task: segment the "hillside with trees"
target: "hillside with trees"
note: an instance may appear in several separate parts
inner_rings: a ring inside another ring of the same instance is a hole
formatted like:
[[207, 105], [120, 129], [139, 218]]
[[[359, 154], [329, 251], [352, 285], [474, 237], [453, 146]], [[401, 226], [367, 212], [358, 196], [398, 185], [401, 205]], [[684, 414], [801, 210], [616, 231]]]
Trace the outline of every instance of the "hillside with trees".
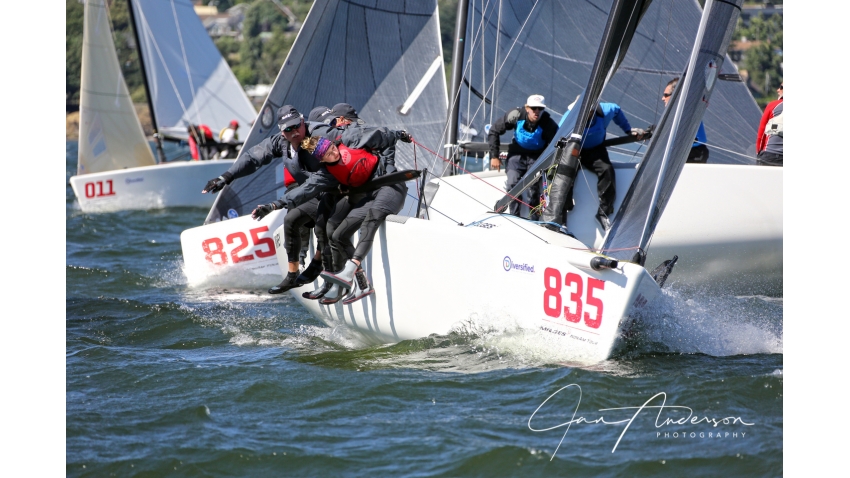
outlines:
[[[303, 21], [312, 5], [312, 0], [205, 0], [193, 3], [214, 6], [218, 12], [224, 12], [237, 5], [244, 4], [244, 16], [238, 34], [215, 37], [214, 42], [243, 86], [273, 83]], [[740, 19], [732, 48], [741, 48], [739, 65], [756, 99], [762, 106], [775, 98], [775, 89], [782, 81], [782, 15], [769, 16], [755, 15], [746, 22]], [[146, 99], [135, 41], [126, 0], [110, 0], [109, 4], [117, 53], [133, 100], [139, 105], [142, 116], [147, 115]], [[66, 0], [66, 110], [73, 113], [77, 108], [79, 99], [83, 20], [83, 3], [79, 0]], [[457, 0], [438, 0], [446, 77], [450, 78]], [[783, 0], [773, 0], [771, 4], [781, 5]], [[750, 2], [746, 5], [759, 5], [763, 2]]]

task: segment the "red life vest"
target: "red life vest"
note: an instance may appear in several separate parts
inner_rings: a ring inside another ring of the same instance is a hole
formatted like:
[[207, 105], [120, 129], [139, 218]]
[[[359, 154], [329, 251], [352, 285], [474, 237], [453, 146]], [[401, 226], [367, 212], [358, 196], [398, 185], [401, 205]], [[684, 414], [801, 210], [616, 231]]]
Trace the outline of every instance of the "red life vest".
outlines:
[[295, 179], [284, 165], [283, 167], [284, 177], [284, 183], [285, 187], [289, 187], [289, 186], [297, 181]]
[[367, 150], [361, 149], [351, 149], [339, 143], [338, 148], [340, 155], [340, 160], [336, 163], [332, 165], [326, 165], [328, 171], [341, 183], [348, 186], [355, 187], [359, 186], [367, 182], [376, 168], [378, 163], [378, 158]]

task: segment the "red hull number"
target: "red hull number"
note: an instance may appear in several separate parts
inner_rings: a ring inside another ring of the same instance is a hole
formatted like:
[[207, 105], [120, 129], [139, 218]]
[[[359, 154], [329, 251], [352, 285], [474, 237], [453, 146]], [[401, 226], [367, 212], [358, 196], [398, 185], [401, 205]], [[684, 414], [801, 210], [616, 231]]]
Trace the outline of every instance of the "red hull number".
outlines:
[[[85, 183], [84, 190], [86, 198], [102, 197], [115, 195], [113, 188], [113, 180], [107, 180], [105, 181], [100, 181]], [[106, 187], [104, 190], [104, 183], [106, 183]]]
[[[558, 269], [546, 268], [544, 274], [543, 308], [546, 315], [555, 318], [564, 317], [567, 322], [577, 323], [582, 319], [587, 327], [596, 329], [600, 327], [604, 308], [603, 301], [595, 295], [596, 291], [604, 291], [605, 281], [587, 276], [586, 284], [583, 277], [576, 273], [567, 273], [562, 281], [562, 275]], [[563, 285], [567, 287], [568, 298], [565, 302], [561, 294]], [[584, 306], [590, 306], [595, 309], [595, 314], [592, 318]]]
[[[275, 247], [273, 241], [270, 237], [260, 237], [259, 233], [268, 232], [268, 225], [248, 230], [252, 241], [250, 243], [245, 232], [237, 232], [227, 235], [224, 242], [222, 239], [215, 237], [204, 240], [201, 245], [207, 261], [216, 265], [224, 265], [232, 261], [233, 264], [254, 260], [256, 255], [257, 258], [265, 258], [275, 256]], [[239, 255], [252, 244], [256, 248], [253, 253]], [[228, 244], [235, 244], [228, 255], [224, 245], [225, 241]], [[265, 245], [265, 249], [261, 248]]]

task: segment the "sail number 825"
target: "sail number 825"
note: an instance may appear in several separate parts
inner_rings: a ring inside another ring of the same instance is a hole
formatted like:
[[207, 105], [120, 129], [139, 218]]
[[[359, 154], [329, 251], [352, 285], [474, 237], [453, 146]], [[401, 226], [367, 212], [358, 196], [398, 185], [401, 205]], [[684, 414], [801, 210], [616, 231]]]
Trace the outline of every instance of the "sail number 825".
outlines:
[[[587, 276], [585, 284], [584, 277], [576, 273], [567, 273], [563, 278], [559, 270], [552, 268], [546, 268], [544, 272], [544, 283], [543, 306], [545, 314], [556, 319], [562, 316], [569, 322], [578, 323], [581, 319], [589, 328], [600, 328], [603, 312], [603, 301], [598, 297], [594, 295], [596, 291], [604, 290], [605, 281]], [[565, 304], [561, 294], [563, 285], [568, 289], [569, 297]], [[586, 305], [596, 308], [595, 318], [591, 318], [591, 314], [584, 310]]]
[[[275, 247], [271, 238], [267, 237], [259, 237], [260, 233], [268, 232], [268, 226], [264, 226], [248, 230], [251, 237], [251, 244], [246, 234], [240, 231], [228, 235], [225, 239], [228, 244], [238, 244], [229, 252], [230, 259], [234, 264], [236, 263], [254, 260], [255, 256], [259, 258], [263, 258], [270, 257], [275, 255]], [[221, 265], [228, 264], [228, 254], [222, 241], [220, 238], [215, 237], [204, 240], [201, 245], [207, 261], [216, 265]], [[253, 254], [239, 255], [242, 251], [248, 248], [252, 243], [254, 247]], [[265, 246], [265, 250], [261, 248], [261, 246]]]

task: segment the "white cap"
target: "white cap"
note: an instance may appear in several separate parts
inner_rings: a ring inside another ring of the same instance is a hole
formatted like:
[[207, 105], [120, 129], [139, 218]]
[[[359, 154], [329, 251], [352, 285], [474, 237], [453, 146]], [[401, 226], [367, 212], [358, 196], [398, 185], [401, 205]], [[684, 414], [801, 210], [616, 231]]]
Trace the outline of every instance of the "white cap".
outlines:
[[527, 98], [526, 106], [533, 107], [541, 107], [545, 108], [546, 106], [544, 103], [544, 97], [541, 95], [532, 95]]

